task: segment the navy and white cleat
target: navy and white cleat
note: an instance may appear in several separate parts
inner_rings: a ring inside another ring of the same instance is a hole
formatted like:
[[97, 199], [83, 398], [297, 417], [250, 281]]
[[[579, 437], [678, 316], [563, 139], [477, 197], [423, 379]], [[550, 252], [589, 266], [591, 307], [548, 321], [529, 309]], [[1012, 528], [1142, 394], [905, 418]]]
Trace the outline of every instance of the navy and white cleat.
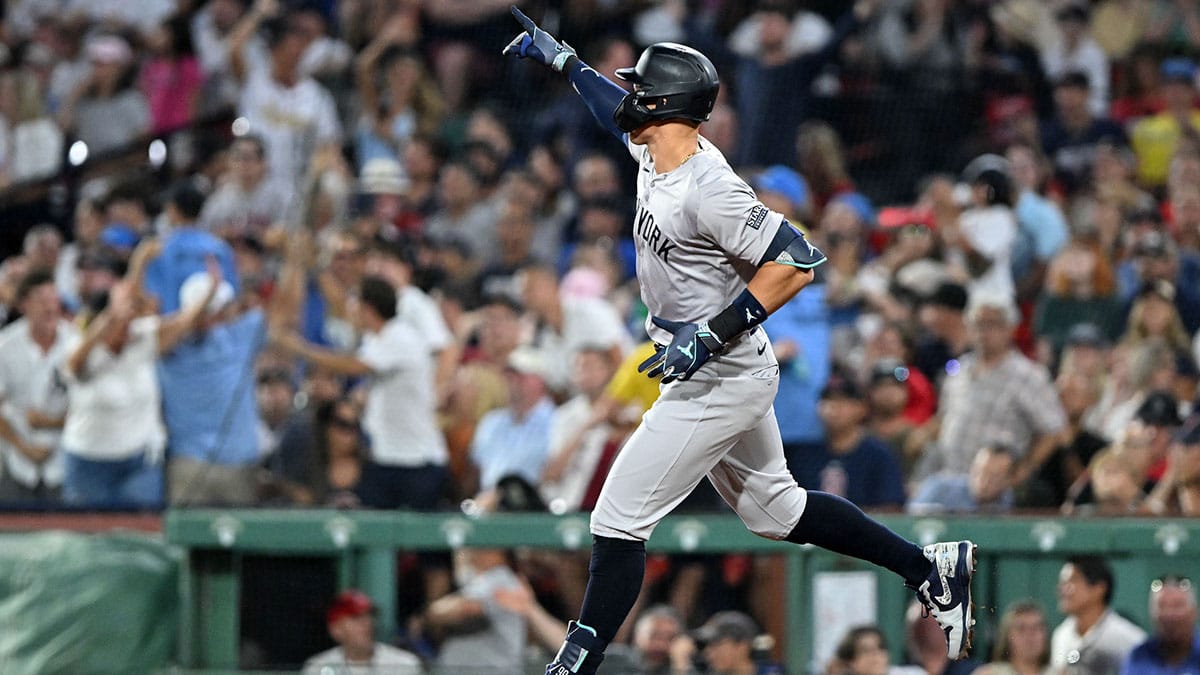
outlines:
[[942, 628], [946, 635], [948, 656], [952, 659], [964, 658], [970, 649], [974, 630], [973, 603], [970, 586], [976, 563], [976, 545], [969, 541], [935, 543], [924, 547], [923, 554], [934, 564], [930, 574], [917, 590], [918, 598]]

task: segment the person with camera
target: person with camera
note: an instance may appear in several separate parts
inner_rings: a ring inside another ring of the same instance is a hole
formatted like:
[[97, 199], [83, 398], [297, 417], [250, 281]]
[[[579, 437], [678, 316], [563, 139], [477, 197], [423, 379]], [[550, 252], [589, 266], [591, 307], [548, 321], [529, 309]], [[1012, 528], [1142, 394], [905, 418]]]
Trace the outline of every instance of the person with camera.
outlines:
[[768, 636], [760, 636], [757, 623], [745, 613], [730, 610], [715, 613], [698, 629], [690, 635], [680, 635], [672, 644], [670, 654], [672, 675], [689, 675], [702, 672], [719, 673], [726, 675], [781, 675], [784, 671], [777, 666], [762, 659], [758, 647], [761, 639]]

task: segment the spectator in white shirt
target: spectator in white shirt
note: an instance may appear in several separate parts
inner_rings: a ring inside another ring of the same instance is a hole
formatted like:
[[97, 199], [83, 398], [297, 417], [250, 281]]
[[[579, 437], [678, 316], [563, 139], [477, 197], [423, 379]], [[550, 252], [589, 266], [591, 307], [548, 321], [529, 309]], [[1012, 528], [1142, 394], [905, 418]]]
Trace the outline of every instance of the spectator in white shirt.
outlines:
[[539, 491], [553, 512], [578, 511], [597, 470], [606, 445], [614, 431], [608, 420], [610, 407], [596, 405], [618, 365], [609, 349], [585, 347], [576, 354], [572, 379], [576, 395], [556, 409], [551, 421], [550, 438], [550, 458], [543, 470]]
[[397, 318], [415, 330], [426, 343], [429, 352], [436, 362], [435, 381], [439, 401], [443, 401], [449, 390], [460, 360], [461, 350], [449, 328], [437, 301], [412, 283], [413, 272], [416, 264], [415, 255], [416, 244], [408, 240], [402, 239], [398, 241], [382, 243], [373, 248], [366, 262], [366, 272], [383, 278], [395, 287], [397, 298]]
[[585, 346], [600, 347], [608, 350], [613, 361], [617, 363], [632, 346], [632, 339], [626, 330], [620, 316], [610, 303], [600, 298], [576, 298], [566, 302], [561, 296], [558, 276], [552, 267], [544, 265], [526, 267], [519, 276], [517, 283], [529, 314], [536, 323], [532, 344], [544, 353], [556, 355], [549, 363], [545, 381], [552, 391], [566, 391], [570, 384], [570, 372], [576, 353]]
[[74, 339], [62, 369], [67, 388], [68, 406], [61, 443], [66, 457], [62, 499], [68, 504], [93, 507], [129, 506], [160, 507], [163, 497], [163, 466], [160, 460], [165, 441], [156, 368], [157, 359], [198, 327], [221, 282], [221, 271], [214, 258], [210, 262], [208, 271], [211, 287], [199, 301], [161, 318], [151, 312], [139, 295], [141, 266], [160, 249], [153, 241], [140, 246], [131, 262], [129, 274], [102, 299], [83, 336]]
[[55, 283], [60, 293], [69, 307], [78, 307], [83, 300], [81, 288], [80, 260], [88, 250], [98, 247], [100, 235], [104, 226], [103, 215], [96, 201], [88, 198], [81, 198], [75, 208], [73, 226], [73, 241], [64, 245], [59, 253], [55, 269]]
[[[267, 150], [268, 176], [293, 188], [297, 186], [312, 155], [340, 144], [342, 130], [333, 99], [328, 91], [301, 70], [301, 60], [314, 37], [303, 24], [292, 18], [272, 19], [278, 9], [276, 2], [259, 0], [234, 28], [227, 41], [231, 70], [242, 85], [238, 112], [249, 122], [249, 131], [262, 136]], [[261, 64], [247, 61], [243, 48], [260, 27], [266, 27], [269, 59]]]
[[1015, 195], [1006, 160], [996, 155], [985, 155], [973, 161], [964, 171], [964, 181], [970, 186], [972, 204], [960, 217], [959, 229], [962, 237], [959, 246], [962, 266], [970, 280], [968, 286], [972, 294], [981, 291], [1015, 297], [1015, 285], [1012, 274], [1011, 258], [1019, 230], [1012, 206]]
[[1070, 557], [1060, 571], [1058, 583], [1058, 609], [1067, 616], [1053, 631], [1051, 639], [1051, 666], [1055, 671], [1067, 674], [1116, 675], [1129, 652], [1146, 638], [1146, 633], [1139, 627], [1114, 612], [1110, 606], [1113, 597], [1115, 577], [1109, 564], [1102, 557], [1091, 555]]
[[329, 633], [338, 646], [311, 657], [304, 665], [303, 675], [369, 675], [374, 674], [401, 675], [419, 675], [424, 672], [419, 659], [411, 653], [376, 641], [374, 616], [377, 608], [367, 595], [351, 588], [338, 594], [327, 612], [326, 619]]
[[58, 172], [61, 163], [63, 134], [46, 112], [41, 82], [30, 70], [22, 68], [0, 73], [0, 186], [45, 178]]
[[134, 85], [135, 81], [132, 69], [133, 52], [126, 40], [114, 35], [103, 35], [90, 40], [85, 51], [91, 64], [91, 72], [71, 93], [59, 112], [59, 124], [64, 131], [72, 134], [85, 144], [90, 154], [95, 155], [123, 150], [151, 129], [151, 122], [149, 106], [144, 96]]
[[67, 408], [66, 391], [57, 370], [76, 334], [75, 329], [63, 319], [59, 297], [50, 270], [34, 269], [21, 280], [14, 296], [23, 317], [0, 331], [0, 446], [5, 466], [4, 476], [0, 478], [0, 502], [33, 502], [57, 500], [63, 476], [63, 459], [57, 448]]
[[267, 178], [268, 162], [266, 144], [262, 138], [251, 133], [233, 140], [228, 151], [230, 169], [220, 186], [206, 202], [199, 218], [201, 225], [221, 236], [250, 235], [261, 238], [273, 224], [294, 222], [288, 216], [294, 194], [292, 190], [281, 181]]
[[[241, 0], [210, 0], [193, 15], [191, 22], [192, 38], [201, 67], [207, 78], [201, 109], [203, 115], [227, 109], [237, 104], [239, 88], [231, 69], [226, 41], [246, 10]], [[244, 62], [262, 63], [267, 60], [266, 46], [258, 36], [249, 37], [242, 48]]]
[[362, 425], [371, 443], [370, 462], [365, 469], [361, 489], [363, 504], [368, 507], [430, 509], [437, 505], [448, 477], [446, 440], [436, 425], [432, 358], [423, 337], [396, 315], [396, 292], [383, 278], [368, 275], [362, 279], [356, 296], [351, 297], [349, 315], [363, 335], [360, 347], [355, 354], [337, 352], [308, 343], [294, 333], [275, 331], [274, 340], [282, 348], [321, 368], [344, 375], [366, 378], [366, 403]]
[[1093, 115], [1107, 117], [1110, 75], [1108, 59], [1103, 50], [1091, 35], [1088, 26], [1089, 11], [1087, 3], [1080, 0], [1074, 0], [1061, 6], [1056, 15], [1060, 38], [1041, 52], [1041, 60], [1047, 76], [1053, 81], [1072, 71], [1081, 71], [1087, 74], [1090, 87], [1088, 106]]

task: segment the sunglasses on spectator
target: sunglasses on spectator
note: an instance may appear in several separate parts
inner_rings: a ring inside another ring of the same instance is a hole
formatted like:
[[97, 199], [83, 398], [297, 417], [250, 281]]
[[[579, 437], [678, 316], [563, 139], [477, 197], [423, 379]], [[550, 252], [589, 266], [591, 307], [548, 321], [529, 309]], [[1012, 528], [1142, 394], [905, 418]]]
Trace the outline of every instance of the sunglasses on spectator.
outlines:
[[1151, 583], [1150, 588], [1151, 592], [1155, 593], [1159, 592], [1166, 587], [1176, 587], [1186, 591], [1191, 590], [1192, 586], [1192, 582], [1187, 576], [1167, 575], [1154, 579]]
[[329, 424], [334, 427], [349, 430], [357, 430], [359, 427], [359, 423], [357, 419], [349, 419], [341, 417], [332, 417]]

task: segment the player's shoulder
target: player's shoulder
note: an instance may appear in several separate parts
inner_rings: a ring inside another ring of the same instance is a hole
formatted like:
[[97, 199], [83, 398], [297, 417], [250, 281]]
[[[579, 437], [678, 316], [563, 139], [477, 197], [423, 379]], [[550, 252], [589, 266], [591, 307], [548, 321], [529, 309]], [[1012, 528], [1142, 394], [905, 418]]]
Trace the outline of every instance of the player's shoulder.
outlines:
[[753, 196], [754, 194], [748, 183], [732, 168], [721, 153], [714, 147], [710, 147], [692, 159], [692, 176], [700, 198], [705, 200], [726, 198], [736, 195], [744, 195]]

